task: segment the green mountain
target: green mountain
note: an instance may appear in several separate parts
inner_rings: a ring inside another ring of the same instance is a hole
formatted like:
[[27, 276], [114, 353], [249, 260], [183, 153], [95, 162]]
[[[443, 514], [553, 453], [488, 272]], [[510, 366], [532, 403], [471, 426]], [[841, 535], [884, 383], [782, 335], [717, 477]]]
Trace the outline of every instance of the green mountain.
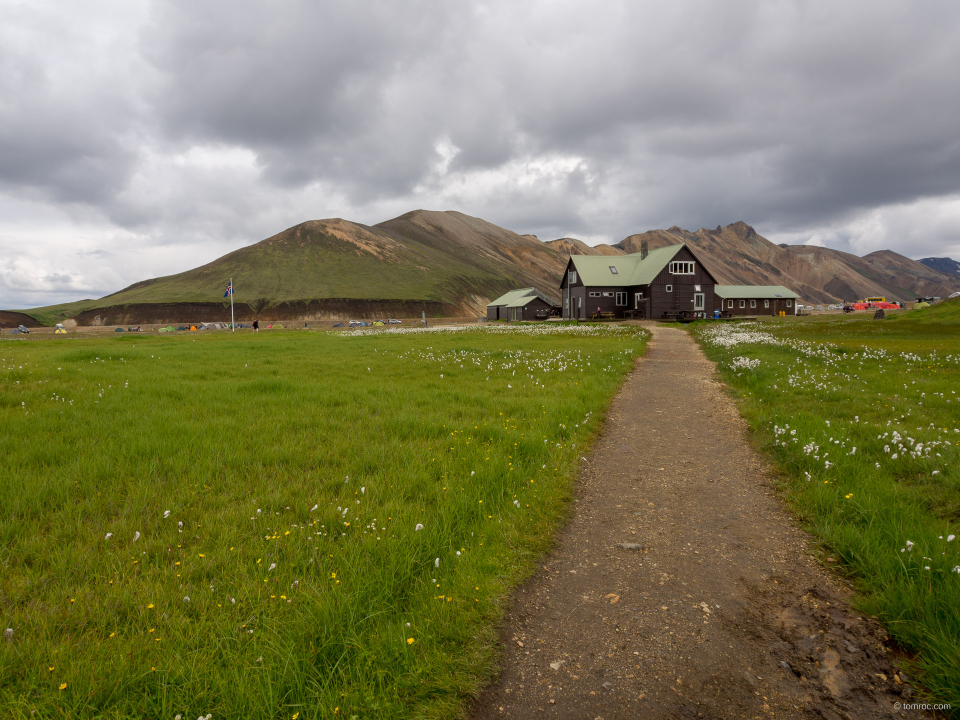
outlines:
[[304, 222], [253, 245], [234, 251], [208, 264], [178, 274], [142, 281], [103, 298], [23, 311], [46, 324], [73, 317], [81, 324], [202, 321], [229, 319], [229, 300], [223, 297], [228, 278], [233, 278], [236, 319], [249, 320], [260, 314], [275, 320], [389, 316], [483, 315], [488, 301], [515, 287], [534, 286], [559, 297], [556, 287], [567, 257], [531, 236], [523, 236], [458, 212], [433, 212], [420, 210], [370, 227], [337, 218]]
[[256, 317], [290, 322], [355, 318], [484, 315], [486, 303], [512, 289], [533, 286], [559, 301], [559, 283], [570, 254], [614, 256], [638, 251], [644, 241], [650, 249], [687, 242], [722, 284], [785, 285], [801, 295], [804, 303], [826, 303], [875, 296], [909, 300], [922, 295], [947, 297], [957, 289], [957, 278], [890, 251], [878, 251], [862, 257], [822, 247], [775, 245], [743, 222], [691, 233], [678, 227], [632, 235], [614, 245], [588, 246], [573, 237], [544, 242], [531, 235], [521, 235], [459, 212], [417, 211], [371, 226], [335, 219], [305, 222], [197, 268], [179, 274], [142, 281], [103, 298], [21, 311], [0, 311], [0, 325], [51, 324], [69, 319], [86, 325], [229, 321], [229, 300], [222, 297], [228, 280], [234, 278], [236, 320], [249, 321]]

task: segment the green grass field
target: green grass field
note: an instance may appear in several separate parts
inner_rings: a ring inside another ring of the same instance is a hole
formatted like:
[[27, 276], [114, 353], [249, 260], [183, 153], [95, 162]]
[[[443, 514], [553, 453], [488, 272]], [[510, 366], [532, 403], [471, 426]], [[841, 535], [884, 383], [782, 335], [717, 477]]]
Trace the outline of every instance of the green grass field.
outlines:
[[895, 639], [914, 655], [909, 663], [936, 702], [960, 704], [960, 539], [960, 407], [960, 301], [879, 321], [863, 317], [792, 318], [762, 323], [702, 325], [693, 331], [735, 395], [758, 441], [782, 472], [784, 492], [807, 527], [816, 535], [826, 551], [857, 583], [859, 609], [882, 619]]
[[7, 718], [236, 718], [373, 718], [453, 717], [493, 670], [503, 600], [546, 548], [568, 508], [578, 459], [596, 433], [606, 406], [645, 344], [637, 328], [520, 326], [459, 332], [192, 334], [173, 336], [5, 338], [0, 343], [0, 493], [0, 621], [13, 635], [0, 643], [0, 716]]

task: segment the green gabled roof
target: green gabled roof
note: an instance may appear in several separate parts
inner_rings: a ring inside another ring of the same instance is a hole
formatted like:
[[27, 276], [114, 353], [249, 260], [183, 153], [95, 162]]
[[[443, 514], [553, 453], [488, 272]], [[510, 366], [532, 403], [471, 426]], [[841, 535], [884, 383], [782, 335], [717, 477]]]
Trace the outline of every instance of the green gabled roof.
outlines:
[[628, 284], [633, 285], [649, 285], [663, 269], [684, 246], [684, 244], [678, 244], [657, 249], [649, 252], [646, 258], [637, 264], [635, 271]]
[[[640, 253], [618, 256], [592, 256], [576, 255], [571, 258], [583, 284], [587, 286], [624, 286], [649, 284], [684, 245], [680, 244], [651, 250], [642, 261]], [[610, 269], [611, 265], [618, 271], [614, 274]]]
[[506, 305], [508, 307], [522, 307], [536, 299], [538, 299], [536, 295], [529, 295], [531, 296], [520, 297], [511, 302]]
[[522, 298], [526, 298], [528, 302], [538, 295], [535, 288], [530, 287], [510, 291], [498, 298], [488, 303], [488, 306], [509, 306]]
[[800, 296], [784, 286], [762, 286], [740, 285], [716, 285], [713, 290], [717, 296], [727, 299], [775, 299], [779, 298], [796, 299]]

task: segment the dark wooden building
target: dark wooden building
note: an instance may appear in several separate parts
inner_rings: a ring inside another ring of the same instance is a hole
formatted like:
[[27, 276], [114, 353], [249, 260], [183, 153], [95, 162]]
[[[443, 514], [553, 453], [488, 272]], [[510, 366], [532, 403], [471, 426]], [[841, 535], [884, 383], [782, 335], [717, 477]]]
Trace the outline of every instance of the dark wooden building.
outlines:
[[744, 286], [716, 285], [715, 290], [715, 309], [720, 310], [724, 316], [778, 316], [782, 313], [787, 316], [796, 314], [798, 295], [783, 286]]
[[547, 319], [558, 306], [556, 302], [533, 287], [511, 291], [491, 302], [486, 308], [488, 320], [540, 320]]
[[561, 283], [563, 318], [590, 319], [599, 315], [604, 318], [693, 318], [712, 317], [716, 301], [714, 295], [715, 279], [685, 243], [647, 251], [643, 245], [640, 253], [618, 256], [571, 256]]

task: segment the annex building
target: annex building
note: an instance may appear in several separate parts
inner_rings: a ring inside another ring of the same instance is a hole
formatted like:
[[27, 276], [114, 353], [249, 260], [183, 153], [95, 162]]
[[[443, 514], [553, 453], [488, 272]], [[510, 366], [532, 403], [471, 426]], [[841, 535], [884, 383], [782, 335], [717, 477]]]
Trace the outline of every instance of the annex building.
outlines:
[[686, 319], [712, 317], [716, 306], [715, 290], [716, 280], [686, 243], [647, 251], [645, 241], [639, 253], [617, 256], [570, 256], [561, 284], [562, 298], [562, 316], [569, 319], [612, 318]]
[[772, 316], [787, 315], [795, 315], [799, 295], [782, 286], [750, 286], [716, 285], [714, 290], [716, 299], [715, 309], [719, 309], [724, 317], [768, 315]]

